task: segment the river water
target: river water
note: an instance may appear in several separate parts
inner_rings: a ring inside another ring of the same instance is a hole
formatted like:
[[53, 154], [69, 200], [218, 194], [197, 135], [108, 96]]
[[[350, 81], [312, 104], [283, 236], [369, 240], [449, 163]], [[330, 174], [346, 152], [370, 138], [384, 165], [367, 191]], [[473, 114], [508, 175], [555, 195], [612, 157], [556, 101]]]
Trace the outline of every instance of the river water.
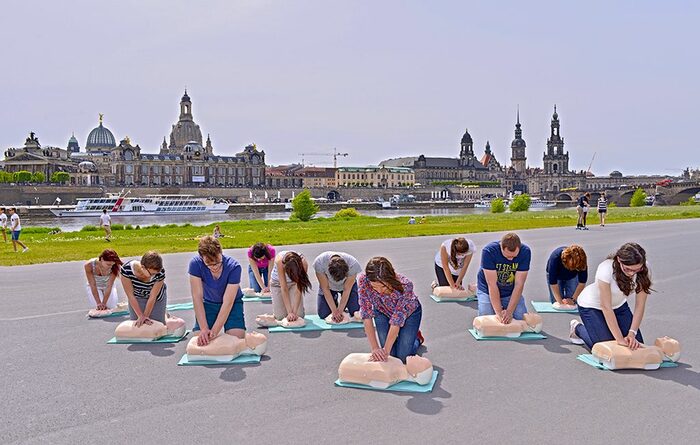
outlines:
[[[242, 220], [280, 220], [289, 218], [291, 212], [268, 212], [264, 213], [230, 213], [214, 215], [209, 214], [199, 215], [119, 216], [112, 215], [112, 224], [148, 225], [157, 224], [161, 225], [190, 223], [197, 226], [203, 226], [218, 222], [222, 222]], [[386, 218], [415, 216], [418, 220], [421, 216], [434, 216], [480, 214], [489, 213], [489, 208], [450, 208], [402, 209], [371, 210], [360, 210], [362, 215]], [[58, 227], [63, 231], [77, 231], [87, 224], [99, 225], [99, 219], [90, 217], [32, 217], [28, 215], [22, 217], [22, 226]], [[332, 217], [336, 211], [321, 211], [316, 216], [323, 217]], [[546, 209], [530, 209], [534, 211], [541, 211]]]

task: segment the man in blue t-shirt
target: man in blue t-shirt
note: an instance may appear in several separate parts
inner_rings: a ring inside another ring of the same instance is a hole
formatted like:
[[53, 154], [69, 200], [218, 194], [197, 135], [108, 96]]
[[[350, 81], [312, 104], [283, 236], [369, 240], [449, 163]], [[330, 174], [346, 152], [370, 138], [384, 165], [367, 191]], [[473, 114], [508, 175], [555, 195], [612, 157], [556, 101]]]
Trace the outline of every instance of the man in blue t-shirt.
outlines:
[[220, 334], [223, 328], [225, 333], [240, 338], [245, 338], [245, 325], [243, 309], [242, 293], [240, 289], [241, 267], [236, 260], [223, 254], [219, 241], [212, 236], [201, 237], [198, 248], [198, 253], [190, 262], [188, 272], [190, 276], [190, 283], [196, 320], [193, 330], [198, 337], [198, 345], [203, 347]]
[[508, 325], [513, 319], [522, 320], [527, 310], [522, 293], [530, 266], [531, 252], [527, 245], [522, 244], [517, 234], [513, 233], [506, 233], [499, 242], [495, 241], [488, 244], [482, 249], [481, 266], [478, 275], [478, 286], [477, 290], [478, 306], [478, 315], [497, 315], [500, 321]]

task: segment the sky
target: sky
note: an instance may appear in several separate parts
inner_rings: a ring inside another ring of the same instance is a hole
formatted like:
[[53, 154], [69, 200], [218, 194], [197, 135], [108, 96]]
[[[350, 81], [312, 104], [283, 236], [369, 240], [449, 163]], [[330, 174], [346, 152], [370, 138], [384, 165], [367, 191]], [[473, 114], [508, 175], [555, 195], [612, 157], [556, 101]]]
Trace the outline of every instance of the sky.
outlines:
[[[252, 141], [265, 151], [268, 166], [302, 161], [299, 153], [349, 152], [338, 165], [370, 165], [392, 157], [416, 155], [458, 157], [462, 135], [467, 127], [479, 158], [488, 139], [498, 161], [508, 165], [518, 105], [529, 165], [541, 168], [553, 107], [556, 103], [571, 170], [590, 170], [600, 176], [617, 169], [625, 174], [679, 174], [683, 168], [700, 166], [697, 124], [700, 104], [700, 59], [698, 55], [700, 3], [689, 1], [498, 1], [308, 1], [230, 0], [198, 2], [169, 0], [95, 2], [78, 0], [66, 2], [24, 0], [4, 3], [0, 20], [0, 86], [0, 148], [21, 147], [30, 130], [35, 132], [43, 145], [65, 147], [73, 131], [83, 148], [88, 134], [98, 124], [98, 113], [104, 113], [105, 124], [119, 140], [127, 136], [145, 152], [155, 153], [177, 119], [184, 87], [192, 99], [194, 118], [205, 136], [210, 133], [216, 155], [233, 155]], [[332, 166], [332, 156], [305, 157], [307, 163]]]

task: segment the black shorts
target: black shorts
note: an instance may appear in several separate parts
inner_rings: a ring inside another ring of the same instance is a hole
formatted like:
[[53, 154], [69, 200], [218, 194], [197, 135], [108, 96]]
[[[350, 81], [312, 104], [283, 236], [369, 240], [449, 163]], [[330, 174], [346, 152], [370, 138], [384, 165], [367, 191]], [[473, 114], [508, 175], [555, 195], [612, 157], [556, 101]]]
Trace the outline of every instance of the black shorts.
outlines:
[[598, 212], [599, 214], [603, 214], [607, 212], [607, 210], [605, 209], [599, 209]]

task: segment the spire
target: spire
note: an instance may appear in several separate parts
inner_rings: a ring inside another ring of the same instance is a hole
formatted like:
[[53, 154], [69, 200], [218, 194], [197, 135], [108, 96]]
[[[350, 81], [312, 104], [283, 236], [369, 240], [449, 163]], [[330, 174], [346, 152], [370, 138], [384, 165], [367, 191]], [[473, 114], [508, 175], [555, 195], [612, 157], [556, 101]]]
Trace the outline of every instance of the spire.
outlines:
[[553, 120], [557, 120], [558, 118], [557, 107], [555, 103], [554, 106]]
[[487, 140], [485, 148], [485, 152], [489, 154], [491, 153], [491, 150], [489, 141]]
[[516, 117], [517, 115], [516, 120], [516, 125], [520, 125], [519, 118], [519, 103], [517, 106]]
[[103, 113], [98, 113], [99, 117], [99, 125], [102, 126], [103, 122]]

